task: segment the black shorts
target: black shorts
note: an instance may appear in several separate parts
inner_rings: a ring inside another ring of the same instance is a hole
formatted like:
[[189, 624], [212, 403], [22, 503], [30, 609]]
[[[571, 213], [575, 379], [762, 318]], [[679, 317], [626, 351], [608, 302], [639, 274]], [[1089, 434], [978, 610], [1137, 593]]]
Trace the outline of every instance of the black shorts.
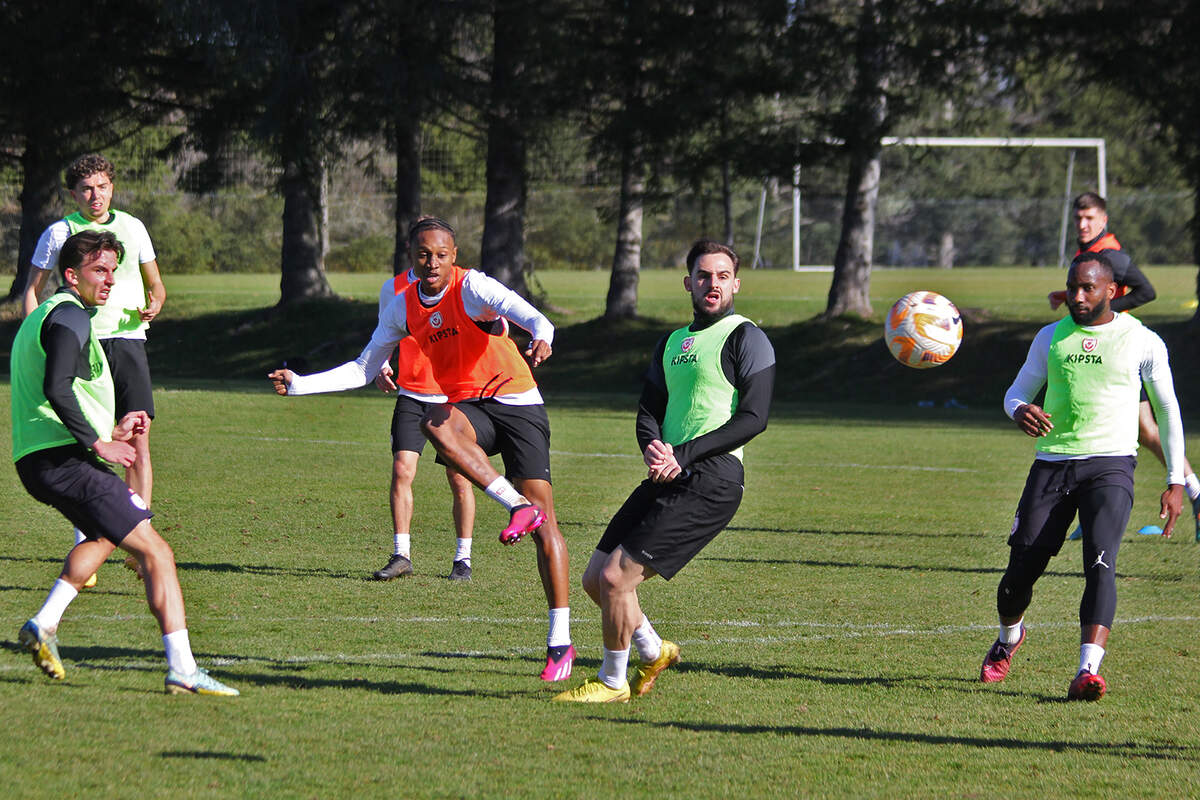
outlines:
[[145, 350], [145, 339], [108, 338], [100, 340], [113, 376], [115, 395], [115, 416], [118, 421], [129, 411], [144, 410], [153, 419], [155, 414], [150, 373]]
[[645, 480], [636, 488], [613, 518], [596, 547], [600, 552], [611, 553], [619, 544], [635, 560], [669, 580], [727, 526], [737, 511], [742, 498], [743, 485], [706, 473], [692, 472], [665, 485]]
[[[465, 415], [475, 431], [476, 442], [489, 456], [499, 454], [503, 460], [506, 478], [510, 481], [525, 479], [551, 481], [549, 453], [550, 439], [549, 420], [543, 405], [508, 405], [492, 399], [457, 402], [453, 405]], [[438, 463], [445, 463], [439, 456]]]
[[421, 427], [421, 421], [430, 405], [402, 394], [397, 396], [391, 423], [391, 449], [393, 453], [409, 451], [421, 454], [427, 441]]
[[1112, 456], [1063, 461], [1035, 460], [1030, 470], [1013, 523], [1009, 543], [1058, 553], [1077, 512], [1084, 537], [1097, 550], [1107, 549], [1115, 553], [1128, 522], [1133, 500], [1133, 474], [1137, 459], [1132, 456]]
[[92, 453], [80, 445], [68, 445], [29, 453], [16, 462], [17, 473], [28, 492], [36, 499], [57, 509], [89, 539], [104, 538], [117, 545], [143, 521], [154, 516], [142, 499]]

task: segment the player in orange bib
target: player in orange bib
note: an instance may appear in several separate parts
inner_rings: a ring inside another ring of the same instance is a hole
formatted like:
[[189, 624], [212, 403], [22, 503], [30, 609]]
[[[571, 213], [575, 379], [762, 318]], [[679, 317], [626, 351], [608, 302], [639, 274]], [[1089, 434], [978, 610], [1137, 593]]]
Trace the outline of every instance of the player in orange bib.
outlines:
[[[448, 402], [430, 407], [421, 425], [442, 459], [510, 511], [510, 523], [499, 535], [503, 544], [514, 544], [530, 533], [537, 544], [538, 569], [550, 610], [547, 659], [541, 678], [550, 682], [569, 678], [575, 654], [570, 638], [567, 547], [556, 522], [550, 478], [548, 418], [532, 370], [552, 354], [553, 324], [525, 300], [489, 276], [456, 266], [457, 250], [453, 228], [442, 220], [425, 216], [409, 232], [409, 256], [417, 280], [386, 307], [370, 342], [355, 361], [307, 377], [282, 368], [269, 374], [278, 394], [297, 395], [362, 387], [378, 374], [397, 343], [411, 335], [432, 365], [434, 378]], [[532, 338], [523, 356], [507, 334], [509, 321], [527, 330]], [[507, 475], [499, 475], [487, 456], [500, 453]]]

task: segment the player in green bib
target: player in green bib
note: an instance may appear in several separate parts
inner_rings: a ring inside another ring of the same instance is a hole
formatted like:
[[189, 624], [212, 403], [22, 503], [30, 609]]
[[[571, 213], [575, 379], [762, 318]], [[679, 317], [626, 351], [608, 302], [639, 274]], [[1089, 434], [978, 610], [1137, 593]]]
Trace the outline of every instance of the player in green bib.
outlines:
[[[145, 351], [146, 330], [165, 302], [166, 294], [151, 241], [143, 224], [131, 215], [111, 208], [115, 167], [99, 154], [88, 154], [75, 159], [65, 171], [65, 181], [78, 210], [46, 228], [35, 247], [23, 305], [26, 316], [37, 308], [49, 275], [58, 267], [60, 249], [69, 236], [87, 230], [113, 233], [124, 249], [115, 273], [115, 283], [105, 304], [97, 307], [91, 324], [109, 363], [114, 385], [117, 418], [131, 411], [144, 411], [152, 420], [155, 416], [151, 379]], [[149, 443], [149, 427], [130, 440], [138, 456], [126, 470], [126, 482], [149, 504], [152, 499], [153, 475]], [[76, 528], [75, 543], [83, 541], [83, 533]], [[126, 566], [136, 570], [136, 561], [127, 558]], [[87, 585], [96, 583], [93, 575]]]
[[[1085, 586], [1080, 606], [1081, 643], [1079, 668], [1068, 688], [1068, 700], [1098, 700], [1108, 689], [1098, 672], [1116, 610], [1115, 560], [1133, 503], [1133, 473], [1138, 445], [1139, 392], [1144, 385], [1157, 419], [1167, 467], [1167, 487], [1160, 497], [1160, 518], [1165, 519], [1164, 535], [1170, 537], [1182, 507], [1184, 475], [1183, 430], [1165, 345], [1159, 337], [1131, 315], [1113, 312], [1111, 302], [1117, 290], [1112, 264], [1104, 253], [1088, 253], [1078, 255], [1068, 271], [1066, 300], [1071, 316], [1038, 331], [1022, 369], [1004, 397], [1005, 410], [1023, 432], [1037, 439], [1036, 456], [1019, 503], [1009, 540], [1009, 562], [996, 594], [1001, 633], [984, 658], [979, 678], [986, 684], [1003, 680], [1010, 670], [1013, 655], [1025, 640], [1024, 614], [1032, 599], [1032, 588], [1062, 544], [1077, 513], [1082, 533]], [[1044, 385], [1046, 390], [1043, 408], [1032, 402]]]
[[[739, 507], [744, 484], [743, 445], [766, 428], [776, 363], [771, 344], [759, 327], [733, 311], [734, 297], [740, 288], [737, 253], [711, 240], [700, 240], [689, 251], [684, 286], [692, 299], [694, 321], [660, 339], [648, 370], [637, 416], [636, 433], [648, 474], [611, 521], [590, 560], [583, 577], [584, 590], [601, 609], [604, 653], [598, 676], [554, 697], [563, 702], [625, 702], [650, 691], [661, 673], [680, 659], [680, 647], [660, 637], [640, 608], [638, 587], [657, 574], [669, 580], [727, 526]], [[627, 673], [631, 646], [636, 647], [640, 662], [631, 682]]]
[[20, 481], [34, 498], [57, 509], [83, 533], [84, 539], [69, 552], [61, 573], [39, 611], [20, 628], [17, 640], [31, 653], [35, 664], [53, 679], [62, 680], [66, 673], [57, 649], [57, 631], [63, 615], [89, 577], [119, 546], [135, 559], [145, 579], [147, 602], [160, 627], [168, 664], [165, 688], [169, 693], [239, 694], [199, 669], [191, 651], [182, 596], [172, 550], [150, 524], [151, 513], [145, 501], [110, 470], [105, 462], [130, 467], [138, 456], [130, 440], [151, 425], [145, 410], [128, 411], [114, 426], [115, 397], [108, 363], [92, 326], [91, 313], [109, 300], [123, 246], [111, 232], [83, 231], [68, 238], [62, 246], [59, 267], [65, 287], [31, 312], [21, 325], [13, 341], [11, 362], [13, 458]]

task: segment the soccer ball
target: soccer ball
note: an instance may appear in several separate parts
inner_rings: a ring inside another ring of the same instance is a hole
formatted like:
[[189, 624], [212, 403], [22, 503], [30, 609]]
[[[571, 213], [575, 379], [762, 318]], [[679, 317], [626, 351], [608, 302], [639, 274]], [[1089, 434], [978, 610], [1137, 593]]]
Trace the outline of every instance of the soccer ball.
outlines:
[[897, 300], [888, 313], [885, 324], [884, 339], [891, 353], [901, 364], [918, 369], [936, 367], [948, 361], [959, 349], [963, 333], [961, 314], [951, 301], [938, 293], [927, 291], [914, 291]]

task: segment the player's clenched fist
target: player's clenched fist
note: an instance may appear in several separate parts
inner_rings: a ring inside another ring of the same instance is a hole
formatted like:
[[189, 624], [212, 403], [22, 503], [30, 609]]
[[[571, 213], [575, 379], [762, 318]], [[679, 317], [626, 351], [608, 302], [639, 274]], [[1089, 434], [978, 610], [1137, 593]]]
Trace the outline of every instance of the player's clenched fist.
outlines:
[[285, 368], [275, 370], [268, 374], [268, 378], [272, 381], [275, 392], [280, 395], [287, 395], [289, 387], [294, 377], [294, 373], [290, 370]]

